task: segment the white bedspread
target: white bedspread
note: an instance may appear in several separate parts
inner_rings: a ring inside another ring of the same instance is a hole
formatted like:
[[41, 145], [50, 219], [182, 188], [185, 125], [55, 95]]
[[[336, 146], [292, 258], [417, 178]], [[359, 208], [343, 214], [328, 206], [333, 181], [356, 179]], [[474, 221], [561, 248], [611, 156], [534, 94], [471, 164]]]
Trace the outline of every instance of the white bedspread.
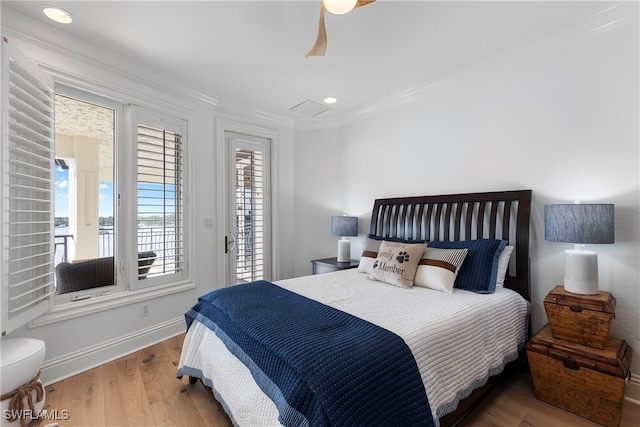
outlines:
[[[367, 279], [366, 275], [355, 270], [346, 270], [338, 272], [304, 277], [274, 282], [282, 287], [354, 315], [391, 331], [402, 337], [414, 354], [437, 426], [439, 417], [454, 410], [459, 400], [469, 395], [472, 390], [486, 383], [488, 377], [500, 372], [505, 364], [517, 357], [518, 349], [526, 342], [528, 303], [517, 293], [500, 287], [492, 294], [481, 294], [455, 289], [453, 294], [417, 287], [406, 289]], [[234, 422], [242, 426], [278, 426], [276, 407], [266, 395], [261, 392], [247, 368], [233, 356], [215, 334], [195, 321], [186, 336], [179, 368], [185, 366], [202, 372], [205, 384], [210, 386]]]

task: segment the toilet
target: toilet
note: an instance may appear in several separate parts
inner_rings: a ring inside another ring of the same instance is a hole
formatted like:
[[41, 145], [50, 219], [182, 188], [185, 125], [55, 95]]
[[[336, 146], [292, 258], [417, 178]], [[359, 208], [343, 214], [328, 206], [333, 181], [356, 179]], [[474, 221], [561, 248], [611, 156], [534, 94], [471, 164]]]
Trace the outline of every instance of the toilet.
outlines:
[[[41, 340], [25, 338], [17, 338], [15, 339], [5, 339], [0, 342], [0, 391], [2, 396], [14, 391], [19, 387], [31, 382], [39, 373], [45, 356], [45, 343]], [[37, 403], [37, 391], [32, 389], [31, 393], [34, 404], [34, 412], [30, 411], [27, 396], [23, 397], [23, 405], [24, 411], [20, 413], [27, 423], [37, 418], [45, 403], [44, 388], [43, 390], [42, 399]], [[20, 426], [19, 418], [9, 423], [10, 411], [8, 413], [11, 397], [1, 401], [1, 422], [0, 426]], [[43, 385], [39, 378], [37, 382]]]

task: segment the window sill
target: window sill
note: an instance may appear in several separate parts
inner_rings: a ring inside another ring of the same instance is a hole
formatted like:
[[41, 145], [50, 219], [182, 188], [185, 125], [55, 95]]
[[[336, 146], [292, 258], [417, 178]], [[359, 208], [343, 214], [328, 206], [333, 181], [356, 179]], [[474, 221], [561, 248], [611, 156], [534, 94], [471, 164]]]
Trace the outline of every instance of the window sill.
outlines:
[[142, 289], [131, 291], [123, 291], [112, 294], [95, 297], [80, 301], [74, 301], [62, 303], [57, 305], [51, 310], [30, 322], [28, 328], [34, 328], [67, 320], [132, 304], [144, 301], [189, 290], [196, 288], [196, 284], [192, 282], [179, 282], [151, 288]]

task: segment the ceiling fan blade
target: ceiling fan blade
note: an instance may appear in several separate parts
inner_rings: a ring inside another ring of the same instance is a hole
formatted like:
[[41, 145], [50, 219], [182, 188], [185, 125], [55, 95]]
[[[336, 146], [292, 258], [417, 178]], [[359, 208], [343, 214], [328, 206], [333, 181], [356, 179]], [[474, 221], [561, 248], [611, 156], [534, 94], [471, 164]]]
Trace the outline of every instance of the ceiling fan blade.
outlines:
[[[321, 8], [319, 20], [319, 24], [317, 36], [315, 43], [309, 52], [305, 55], [306, 57], [313, 56], [324, 56], [326, 52], [327, 44], [327, 36], [324, 16], [327, 10], [324, 4], [324, 1], [321, 1]], [[360, 7], [365, 6], [375, 1], [376, 0], [358, 0], [354, 8], [355, 9]]]
[[354, 8], [355, 9], [360, 7], [365, 6], [369, 4], [374, 2], [376, 0], [358, 0]]
[[321, 7], [317, 37], [315, 43], [309, 52], [305, 55], [306, 57], [313, 56], [324, 56], [326, 52], [327, 44], [327, 36], [324, 16], [326, 9], [323, 2], [321, 2]]

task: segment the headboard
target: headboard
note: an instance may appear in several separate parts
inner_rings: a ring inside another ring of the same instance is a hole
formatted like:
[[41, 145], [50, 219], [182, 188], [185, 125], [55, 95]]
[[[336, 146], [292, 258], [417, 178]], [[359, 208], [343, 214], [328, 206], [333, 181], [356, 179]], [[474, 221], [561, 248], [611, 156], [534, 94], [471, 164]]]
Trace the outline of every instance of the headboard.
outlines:
[[393, 237], [409, 240], [446, 241], [454, 241], [490, 238], [508, 240], [510, 245], [514, 246], [514, 250], [505, 282], [505, 286], [516, 291], [530, 301], [529, 229], [532, 190], [509, 191], [395, 198], [375, 199], [371, 220], [370, 234], [386, 238]]

